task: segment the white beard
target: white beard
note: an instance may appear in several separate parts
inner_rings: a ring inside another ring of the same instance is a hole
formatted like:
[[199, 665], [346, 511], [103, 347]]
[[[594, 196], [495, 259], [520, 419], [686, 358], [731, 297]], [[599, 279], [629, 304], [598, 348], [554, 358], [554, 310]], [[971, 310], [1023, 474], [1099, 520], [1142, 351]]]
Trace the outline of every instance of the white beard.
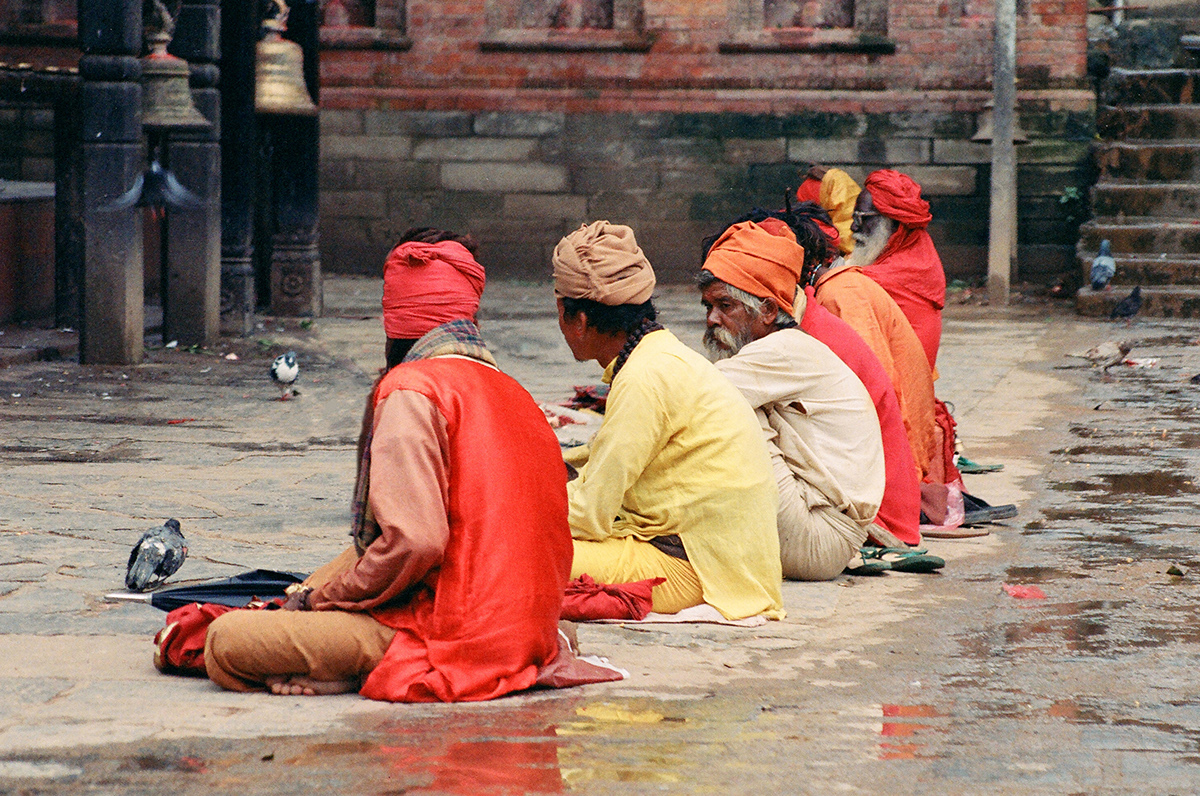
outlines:
[[704, 346], [711, 361], [717, 361], [729, 358], [737, 354], [744, 345], [754, 340], [748, 331], [740, 335], [736, 336], [719, 326], [715, 326], [706, 330], [703, 340]]
[[846, 264], [853, 266], [868, 266], [874, 263], [878, 256], [882, 252], [895, 229], [892, 223], [878, 223], [870, 236], [864, 236], [860, 233], [854, 233], [855, 249], [846, 257]]

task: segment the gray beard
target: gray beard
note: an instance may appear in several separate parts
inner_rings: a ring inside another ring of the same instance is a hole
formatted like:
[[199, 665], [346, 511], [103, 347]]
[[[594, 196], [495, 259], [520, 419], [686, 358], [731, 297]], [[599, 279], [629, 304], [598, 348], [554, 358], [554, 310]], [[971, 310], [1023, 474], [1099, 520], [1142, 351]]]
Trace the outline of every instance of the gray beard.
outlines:
[[719, 326], [714, 326], [705, 331], [703, 343], [711, 361], [717, 361], [729, 358], [737, 354], [743, 347], [754, 340], [748, 330], [736, 336]]
[[853, 266], [868, 266], [873, 264], [886, 245], [894, 230], [887, 224], [878, 224], [870, 236], [863, 236], [859, 233], [854, 233], [855, 247], [846, 258], [846, 264]]

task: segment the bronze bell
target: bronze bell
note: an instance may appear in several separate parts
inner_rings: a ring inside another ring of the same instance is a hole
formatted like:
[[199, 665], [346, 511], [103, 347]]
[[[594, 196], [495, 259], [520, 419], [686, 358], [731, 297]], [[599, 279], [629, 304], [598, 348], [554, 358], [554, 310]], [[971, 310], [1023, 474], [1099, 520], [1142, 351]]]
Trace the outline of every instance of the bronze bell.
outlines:
[[148, 36], [151, 53], [142, 58], [143, 111], [142, 116], [143, 126], [151, 130], [192, 130], [210, 127], [210, 122], [195, 108], [189, 86], [189, 67], [187, 62], [166, 52], [171, 36], [169, 30], [161, 30], [152, 33]]
[[281, 38], [286, 28], [288, 8], [284, 0], [272, 0], [278, 9], [276, 15], [265, 20], [263, 24], [264, 38], [257, 43], [255, 110], [259, 114], [316, 116], [318, 110], [307, 90], [303, 74], [303, 51], [299, 44]]

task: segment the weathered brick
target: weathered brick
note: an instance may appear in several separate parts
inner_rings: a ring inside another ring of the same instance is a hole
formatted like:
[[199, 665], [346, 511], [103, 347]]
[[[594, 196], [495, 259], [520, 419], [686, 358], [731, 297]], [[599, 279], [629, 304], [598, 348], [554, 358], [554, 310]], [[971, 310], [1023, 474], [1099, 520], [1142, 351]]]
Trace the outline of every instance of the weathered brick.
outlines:
[[443, 187], [449, 190], [480, 191], [491, 191], [501, 193], [521, 192], [559, 192], [568, 187], [567, 172], [563, 167], [532, 163], [455, 163], [446, 163], [441, 166], [441, 182]]
[[1090, 142], [1083, 142], [1040, 140], [1016, 146], [1017, 162], [1023, 164], [1082, 164], [1090, 158]]
[[357, 162], [355, 172], [356, 188], [375, 190], [435, 191], [440, 187], [440, 177], [437, 163], [419, 163], [411, 161], [377, 160], [363, 160]]
[[385, 216], [385, 201], [383, 193], [378, 191], [321, 191], [319, 212], [325, 216], [341, 216], [367, 219], [372, 218], [381, 218]]
[[739, 164], [754, 163], [778, 163], [787, 159], [787, 140], [782, 138], [756, 139], [737, 138], [724, 140], [724, 158], [726, 162]]
[[990, 163], [992, 158], [991, 146], [987, 143], [983, 143], [966, 140], [956, 140], [934, 139], [932, 153], [932, 162], [936, 164], [969, 164]]
[[54, 182], [55, 178], [55, 163], [52, 157], [26, 157], [21, 164], [21, 179], [29, 181]]
[[655, 167], [648, 165], [642, 168], [622, 168], [578, 166], [571, 170], [572, 180], [572, 189], [574, 193], [592, 194], [608, 191], [653, 190], [660, 185], [660, 175]]
[[529, 158], [537, 144], [535, 140], [520, 138], [443, 138], [425, 140], [416, 144], [413, 150], [413, 159], [420, 161], [520, 161]]
[[827, 164], [858, 161], [858, 144], [857, 139], [841, 138], [831, 139], [788, 139], [788, 160], [794, 162], [821, 163]]
[[364, 112], [364, 128], [367, 135], [466, 136], [472, 134], [472, 115], [465, 112], [452, 112], [432, 111], [424, 112], [402, 111], [370, 110]]
[[921, 185], [923, 196], [934, 195], [969, 195], [975, 193], [977, 173], [976, 169], [968, 166], [910, 166], [902, 170]]
[[412, 139], [404, 136], [353, 136], [331, 135], [320, 137], [321, 157], [355, 157], [367, 159], [408, 159], [412, 154]]
[[319, 117], [320, 136], [341, 135], [361, 135], [365, 132], [363, 120], [363, 110], [322, 110]]
[[517, 193], [504, 196], [502, 214], [506, 217], [522, 218], [569, 219], [583, 220], [587, 215], [588, 201], [586, 196], [570, 194], [535, 194]]
[[564, 129], [565, 115], [561, 113], [520, 113], [497, 112], [476, 114], [474, 121], [474, 133], [483, 136], [516, 137], [522, 136], [537, 137], [561, 133]]
[[319, 186], [321, 191], [336, 190], [348, 190], [360, 187], [356, 184], [355, 175], [355, 160], [347, 158], [322, 158], [319, 164]]

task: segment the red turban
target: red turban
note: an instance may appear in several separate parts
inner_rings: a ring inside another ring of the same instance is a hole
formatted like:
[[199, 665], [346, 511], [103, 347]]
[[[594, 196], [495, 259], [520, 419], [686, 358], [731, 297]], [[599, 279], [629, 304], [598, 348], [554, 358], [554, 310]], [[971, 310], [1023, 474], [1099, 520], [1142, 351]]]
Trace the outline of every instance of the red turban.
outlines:
[[808, 177], [799, 187], [796, 192], [796, 197], [797, 201], [802, 202], [808, 201], [819, 204], [820, 202], [821, 181]]
[[474, 318], [485, 283], [484, 269], [461, 243], [446, 241], [432, 244], [410, 241], [398, 245], [389, 255], [384, 266], [384, 286], [382, 304], [386, 336], [392, 339], [418, 339], [435, 327], [450, 321]]
[[718, 279], [759, 298], [771, 298], [789, 315], [793, 314], [796, 286], [803, 267], [804, 251], [786, 225], [776, 235], [752, 221], [733, 224], [719, 237], [710, 250], [703, 267]]
[[924, 228], [932, 218], [927, 201], [921, 198], [920, 185], [907, 175], [890, 169], [874, 171], [867, 177], [863, 188], [869, 192], [876, 210], [886, 217], [893, 219], [904, 226], [917, 229]]

